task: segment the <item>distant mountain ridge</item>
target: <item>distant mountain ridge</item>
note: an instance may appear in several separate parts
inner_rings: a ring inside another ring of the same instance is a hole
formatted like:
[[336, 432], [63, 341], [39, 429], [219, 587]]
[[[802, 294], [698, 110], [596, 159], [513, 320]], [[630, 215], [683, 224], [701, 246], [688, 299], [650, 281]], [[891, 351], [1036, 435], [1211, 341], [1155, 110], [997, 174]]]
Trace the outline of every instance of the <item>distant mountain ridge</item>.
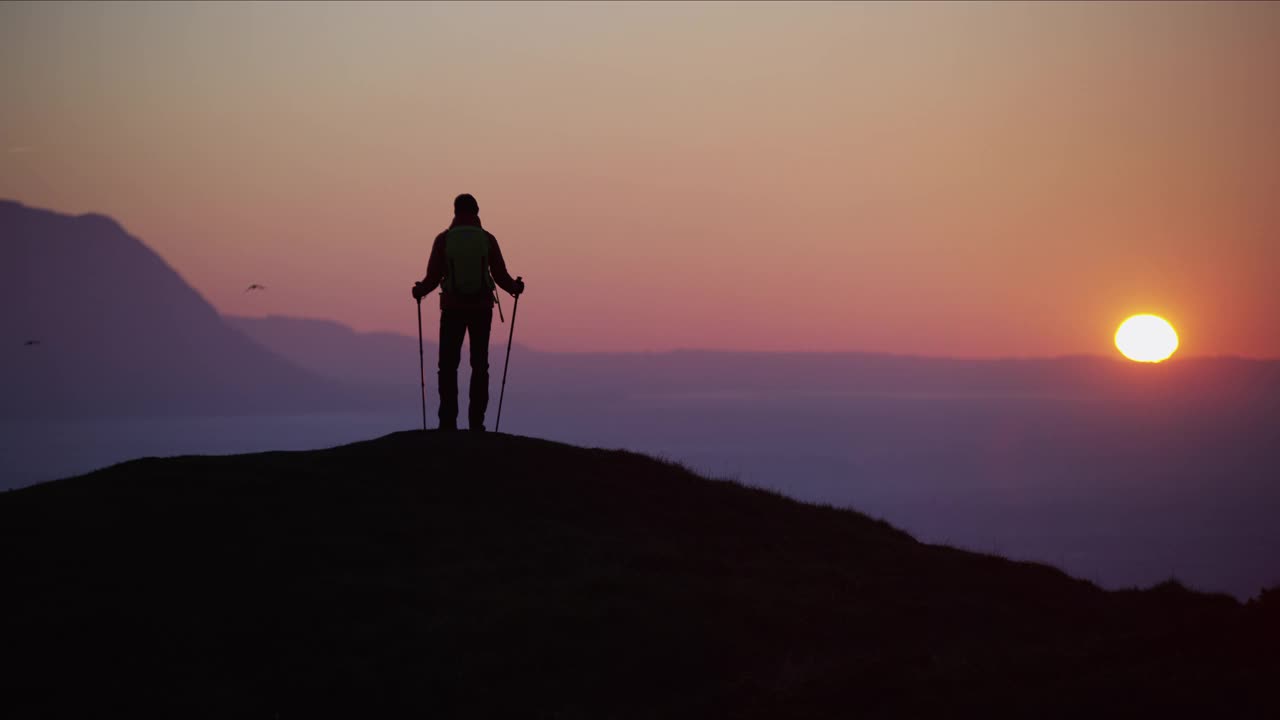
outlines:
[[76, 216], [27, 207], [13, 201], [0, 201], [0, 391], [7, 397], [0, 414], [12, 417], [257, 413], [320, 408], [357, 401], [356, 395], [297, 367], [254, 342], [225, 323], [214, 308], [183, 280], [162, 258], [110, 218], [95, 213]]
[[[515, 348], [520, 393], [536, 388], [574, 393], [706, 393], [790, 389], [799, 394], [855, 395], [1112, 397], [1129, 394], [1173, 400], [1198, 396], [1274, 403], [1280, 396], [1280, 361], [1233, 358], [1180, 358], [1158, 367], [1098, 356], [1043, 358], [968, 359], [865, 353], [750, 352], [706, 350], [618, 353], [536, 351], [517, 342]], [[225, 316], [226, 322], [282, 357], [317, 374], [350, 382], [409, 385], [416, 383], [417, 341], [412, 335], [389, 332], [363, 333], [331, 320], [273, 315], [265, 317]], [[428, 373], [435, 367], [434, 312], [425, 340]], [[495, 332], [491, 345], [491, 364], [501, 360], [506, 341]], [[465, 348], [461, 371], [466, 372]]]
[[[278, 413], [333, 409], [400, 408], [417, 382], [417, 339], [407, 333], [359, 333], [330, 320], [272, 316], [264, 318], [223, 317], [155, 253], [111, 219], [100, 214], [68, 215], [0, 200], [0, 389], [8, 399], [0, 413], [4, 417]], [[654, 353], [548, 353], [516, 345], [513, 393], [548, 396], [750, 392], [754, 387], [835, 396], [843, 394], [1097, 396], [1136, 394], [1169, 398], [1208, 396], [1274, 405], [1280, 383], [1280, 361], [1180, 358], [1155, 368], [1095, 357], [1013, 360], [972, 360], [850, 353], [815, 354], [684, 351]], [[434, 317], [425, 327], [428, 371], [435, 366]], [[499, 364], [505, 342], [499, 324], [491, 346], [491, 368]]]
[[[325, 319], [270, 315], [263, 317], [223, 316], [225, 322], [269, 350], [314, 374], [336, 380], [374, 384], [402, 384], [416, 381], [418, 354], [416, 339], [407, 335], [385, 332], [358, 332], [343, 324]], [[435, 342], [424, 341], [425, 351], [434, 366], [437, 349]]]

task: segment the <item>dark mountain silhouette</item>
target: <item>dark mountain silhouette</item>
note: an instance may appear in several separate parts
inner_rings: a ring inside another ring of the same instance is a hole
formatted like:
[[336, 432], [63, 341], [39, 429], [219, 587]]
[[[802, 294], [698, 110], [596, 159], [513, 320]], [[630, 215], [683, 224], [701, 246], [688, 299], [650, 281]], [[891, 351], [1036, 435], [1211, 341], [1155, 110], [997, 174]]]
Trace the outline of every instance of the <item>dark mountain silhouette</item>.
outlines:
[[859, 513], [798, 503], [764, 491], [703, 479], [673, 465], [625, 452], [584, 449], [514, 436], [409, 432], [325, 451], [137, 460], [87, 475], [0, 495], [0, 556], [6, 575], [0, 629], [10, 670], [4, 675], [6, 716], [134, 715], [295, 717], [322, 714], [440, 717], [1274, 717], [1280, 709], [1272, 683], [1280, 674], [1276, 592], [1247, 604], [1166, 584], [1147, 591], [1106, 592], [1051, 568], [929, 545]]
[[[348, 405], [359, 400], [355, 394], [311, 375], [261, 347], [225, 324], [215, 310], [157, 255], [110, 218], [93, 214], [70, 216], [0, 200], [0, 336], [11, 340], [0, 344], [0, 393], [6, 398], [1, 413], [10, 417], [123, 415], [188, 413], [207, 414], [296, 410]], [[24, 340], [40, 337], [39, 354], [21, 346]]]

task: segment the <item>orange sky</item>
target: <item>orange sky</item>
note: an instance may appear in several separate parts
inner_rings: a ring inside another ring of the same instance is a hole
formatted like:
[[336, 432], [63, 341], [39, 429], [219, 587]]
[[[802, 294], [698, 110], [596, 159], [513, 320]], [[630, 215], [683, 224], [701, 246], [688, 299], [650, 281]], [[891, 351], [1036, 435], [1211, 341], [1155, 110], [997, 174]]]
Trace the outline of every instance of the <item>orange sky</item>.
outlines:
[[[0, 12], [0, 196], [67, 212], [104, 211], [148, 242], [224, 313], [329, 317], [362, 329], [415, 333], [409, 286], [423, 271], [430, 240], [448, 222], [452, 195], [472, 191], [514, 270], [529, 282], [520, 315], [520, 340], [547, 350], [661, 350], [665, 349], [858, 350], [972, 356], [1110, 353], [1113, 329], [1128, 313], [1162, 313], [1181, 330], [1183, 354], [1280, 356], [1280, 20], [1280, 4], [997, 5], [709, 4], [5, 4]], [[269, 286], [266, 293], [243, 294], [251, 281]]]

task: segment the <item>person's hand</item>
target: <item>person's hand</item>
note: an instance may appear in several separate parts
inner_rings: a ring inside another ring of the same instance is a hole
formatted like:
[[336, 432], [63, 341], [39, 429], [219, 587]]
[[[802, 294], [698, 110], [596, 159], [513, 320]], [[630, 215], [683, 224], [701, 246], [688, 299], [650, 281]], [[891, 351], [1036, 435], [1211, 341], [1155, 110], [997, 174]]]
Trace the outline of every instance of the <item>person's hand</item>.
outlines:
[[518, 296], [525, 291], [525, 285], [522, 279], [519, 278], [515, 280], [515, 290], [513, 295]]
[[414, 284], [412, 291], [412, 295], [415, 301], [420, 301], [426, 294], [424, 283], [420, 281]]

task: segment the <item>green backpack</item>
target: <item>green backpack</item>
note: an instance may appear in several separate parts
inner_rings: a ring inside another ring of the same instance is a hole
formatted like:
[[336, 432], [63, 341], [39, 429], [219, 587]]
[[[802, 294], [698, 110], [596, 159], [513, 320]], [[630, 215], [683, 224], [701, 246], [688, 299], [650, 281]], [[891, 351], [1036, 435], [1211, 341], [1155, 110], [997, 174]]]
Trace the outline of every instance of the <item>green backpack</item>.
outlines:
[[488, 297], [493, 293], [494, 283], [490, 274], [488, 254], [490, 245], [488, 235], [484, 230], [473, 226], [458, 226], [447, 231], [445, 238], [445, 250], [447, 266], [442, 285], [442, 291], [451, 295], [459, 296]]

